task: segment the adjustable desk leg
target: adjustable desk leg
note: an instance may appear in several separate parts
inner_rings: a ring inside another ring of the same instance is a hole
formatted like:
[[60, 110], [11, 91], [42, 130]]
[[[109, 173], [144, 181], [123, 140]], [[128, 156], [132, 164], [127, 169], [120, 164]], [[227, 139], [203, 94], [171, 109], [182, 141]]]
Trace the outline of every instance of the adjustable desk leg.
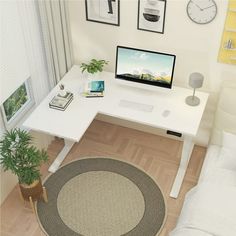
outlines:
[[177, 198], [183, 181], [188, 165], [192, 152], [194, 145], [194, 144], [191, 137], [185, 137], [183, 143], [181, 159], [178, 171], [170, 193], [170, 197], [175, 198]]
[[65, 139], [64, 142], [65, 144], [63, 148], [54, 161], [49, 168], [49, 172], [55, 173], [56, 171], [59, 167], [61, 163], [62, 163], [66, 156], [68, 154], [75, 142], [70, 141]]

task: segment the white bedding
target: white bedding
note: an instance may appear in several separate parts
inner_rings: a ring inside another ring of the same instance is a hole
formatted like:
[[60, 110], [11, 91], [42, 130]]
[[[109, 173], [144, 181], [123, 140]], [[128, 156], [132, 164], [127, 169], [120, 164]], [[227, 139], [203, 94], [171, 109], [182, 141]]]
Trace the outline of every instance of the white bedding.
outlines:
[[211, 235], [218, 236], [232, 236], [236, 235], [236, 203], [235, 205], [236, 198], [236, 187], [217, 185], [208, 184], [202, 183], [197, 186], [190, 191], [186, 196], [184, 204], [176, 229], [169, 236], [207, 236]]

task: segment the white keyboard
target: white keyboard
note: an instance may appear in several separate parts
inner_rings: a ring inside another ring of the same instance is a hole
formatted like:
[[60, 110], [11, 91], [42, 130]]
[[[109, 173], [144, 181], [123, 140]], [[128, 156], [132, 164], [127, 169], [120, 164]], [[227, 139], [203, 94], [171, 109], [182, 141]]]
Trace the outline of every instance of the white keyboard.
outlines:
[[132, 109], [140, 111], [148, 112], [152, 112], [153, 108], [153, 106], [152, 105], [140, 103], [127, 100], [122, 100], [124, 99], [120, 100], [119, 105], [119, 106]]

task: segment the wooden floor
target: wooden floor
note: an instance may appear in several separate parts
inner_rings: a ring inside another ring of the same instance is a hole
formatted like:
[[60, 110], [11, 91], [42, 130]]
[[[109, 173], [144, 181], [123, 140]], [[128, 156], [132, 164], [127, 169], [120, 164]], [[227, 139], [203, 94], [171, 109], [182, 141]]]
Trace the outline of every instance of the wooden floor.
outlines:
[[[67, 157], [65, 163], [77, 158], [89, 156], [100, 156], [113, 157], [133, 163], [146, 171], [149, 175], [153, 177], [162, 189], [165, 195], [167, 204], [168, 212], [167, 220], [160, 235], [167, 236], [174, 227], [181, 209], [186, 192], [194, 186], [197, 182], [203, 160], [205, 155], [206, 149], [202, 147], [195, 146], [183, 184], [178, 199], [171, 199], [169, 195], [178, 167], [181, 155], [182, 143], [178, 141], [126, 128], [95, 120], [90, 126], [81, 140], [79, 144], [74, 145]], [[1, 236], [40, 236], [44, 235], [40, 229], [36, 219], [29, 205], [24, 206], [20, 199], [18, 192], [18, 187], [16, 187], [1, 206]], [[61, 149], [63, 144], [63, 140], [57, 139], [48, 147], [48, 152], [51, 161], [46, 165], [42, 166], [43, 178], [48, 174], [47, 169], [49, 165]]]

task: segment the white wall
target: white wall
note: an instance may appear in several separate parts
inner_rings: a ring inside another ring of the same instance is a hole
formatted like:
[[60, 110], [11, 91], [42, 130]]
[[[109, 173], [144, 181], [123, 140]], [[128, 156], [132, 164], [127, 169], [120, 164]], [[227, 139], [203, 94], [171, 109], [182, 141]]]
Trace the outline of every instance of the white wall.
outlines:
[[137, 11], [138, 1], [134, 0], [129, 0], [121, 1], [120, 18], [121, 22], [119, 27], [86, 21], [85, 10], [85, 1], [77, 0], [72, 1], [68, 1], [70, 17], [70, 21], [75, 62], [78, 63], [89, 60], [93, 57], [106, 59], [110, 61], [107, 70], [114, 71], [115, 59], [115, 49], [117, 45], [123, 45], [172, 53], [177, 55], [177, 63], [175, 68], [174, 83], [179, 84], [187, 85], [188, 77], [191, 72], [198, 71], [205, 75], [205, 79], [204, 86], [211, 90], [217, 88], [225, 72], [230, 71], [235, 73], [235, 66], [225, 65], [217, 63], [217, 59], [218, 51], [221, 39], [221, 34], [223, 29], [228, 0], [217, 0], [218, 9], [218, 13], [214, 21], [206, 25], [199, 25], [192, 22], [188, 17], [186, 13], [186, 6], [189, 0], [167, 0], [166, 18], [165, 27], [165, 33], [161, 34], [137, 30]]
[[218, 51], [225, 19], [228, 0], [216, 0], [218, 8], [218, 13], [214, 21], [206, 25], [199, 25], [192, 22], [188, 17], [186, 13], [186, 7], [189, 0], [167, 0], [165, 28], [164, 34], [155, 33], [137, 30], [137, 22], [138, 0], [120, 0], [120, 27], [86, 21], [85, 10], [85, 1], [79, 0], [70, 0], [68, 2], [70, 17], [70, 22], [74, 55], [76, 64], [90, 60], [92, 58], [96, 58], [109, 60], [109, 64], [105, 69], [114, 72], [115, 62], [115, 50], [117, 45], [121, 45], [140, 48], [153, 50], [175, 54], [177, 57], [173, 85], [188, 86], [188, 80], [189, 74], [195, 71], [200, 72], [206, 76], [202, 90], [212, 92], [203, 121], [201, 134], [206, 135], [204, 129], [209, 131], [211, 127], [209, 120], [212, 120], [217, 99], [217, 94], [221, 81], [227, 77], [236, 77], [236, 70], [235, 66], [221, 64], [217, 62]]

